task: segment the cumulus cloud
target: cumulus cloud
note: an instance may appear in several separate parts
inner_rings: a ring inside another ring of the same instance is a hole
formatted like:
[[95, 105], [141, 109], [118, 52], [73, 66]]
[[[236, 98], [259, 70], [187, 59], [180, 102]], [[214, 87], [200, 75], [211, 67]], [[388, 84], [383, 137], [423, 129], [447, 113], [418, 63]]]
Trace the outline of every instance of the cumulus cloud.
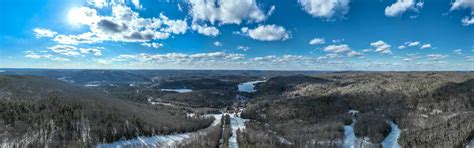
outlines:
[[33, 51], [29, 50], [30, 51], [26, 51], [26, 53], [25, 57], [35, 59], [49, 59], [49, 60], [65, 62], [66, 61], [71, 61], [70, 59], [59, 57], [55, 57], [54, 55], [50, 54], [39, 54]]
[[56, 53], [68, 56], [77, 56], [81, 55], [80, 53], [76, 51], [78, 48], [74, 46], [66, 45], [54, 45], [56, 46], [48, 47], [48, 49], [49, 49], [55, 53]]
[[379, 41], [371, 43], [370, 45], [375, 48], [375, 52], [383, 53], [386, 54], [390, 54], [392, 53], [390, 49], [391, 47], [392, 46], [388, 44], [381, 40], [379, 40]]
[[452, 12], [452, 10], [456, 10], [465, 8], [466, 9], [470, 9], [474, 14], [474, 1], [470, 0], [454, 0], [450, 9]]
[[48, 29], [40, 28], [35, 28], [34, 30], [33, 28], [33, 32], [35, 33], [36, 38], [48, 37], [50, 38], [54, 37], [57, 33], [57, 32], [52, 31]]
[[453, 53], [458, 55], [462, 55], [462, 49], [457, 49], [452, 51], [454, 52]]
[[246, 46], [239, 46], [238, 45], [237, 50], [248, 51], [250, 48]]
[[67, 56], [85, 56], [82, 54], [92, 54], [95, 56], [102, 56], [102, 52], [100, 49], [96, 48], [79, 48], [75, 46], [67, 45], [57, 45], [46, 48], [48, 49], [54, 53], [55, 53]]
[[[239, 24], [246, 19], [249, 22], [261, 22], [265, 20], [268, 16], [258, 7], [256, 0], [242, 0], [238, 1], [234, 0], [189, 0], [190, 8], [189, 14], [193, 19], [195, 21], [208, 21], [212, 24], [218, 22], [221, 24]], [[273, 6], [268, 13], [270, 16], [275, 8]]]
[[336, 15], [344, 15], [348, 13], [350, 8], [349, 6], [350, 0], [298, 0], [299, 4], [302, 6], [303, 10], [314, 17], [323, 18], [331, 18]]
[[72, 9], [70, 15], [75, 16], [71, 22], [75, 23], [78, 25], [84, 25], [89, 27], [89, 31], [87, 32], [75, 35], [57, 35], [53, 40], [62, 44], [71, 44], [73, 45], [85, 43], [95, 43], [107, 41], [122, 42], [148, 42], [154, 40], [165, 39], [174, 34], [182, 34], [186, 33], [188, 26], [186, 20], [174, 20], [170, 19], [163, 14], [162, 14], [157, 18], [154, 17], [150, 18], [141, 18], [138, 13], [134, 11], [130, 8], [122, 5], [112, 5], [112, 12], [110, 16], [100, 16], [96, 10], [88, 7], [83, 7]]
[[351, 51], [347, 53], [347, 56], [350, 57], [360, 57], [364, 56], [364, 54], [360, 52], [355, 51]]
[[450, 10], [452, 11], [462, 9], [470, 9], [471, 11], [471, 16], [467, 16], [462, 19], [461, 21], [463, 25], [463, 26], [467, 26], [474, 25], [474, 1], [470, 0], [455, 0], [452, 3]]
[[191, 27], [193, 31], [194, 30], [197, 31], [198, 33], [208, 36], [216, 37], [215, 36], [219, 35], [220, 32], [219, 31], [216, 27], [204, 25], [200, 25], [195, 23], [193, 23]]
[[425, 56], [429, 59], [427, 60], [435, 61], [444, 59], [449, 57], [449, 55], [437, 54], [429, 54]]
[[324, 50], [322, 51], [331, 52], [331, 54], [328, 54], [324, 56], [320, 56], [318, 59], [318, 60], [327, 59], [331, 58], [342, 57], [340, 54], [344, 53], [349, 57], [360, 57], [364, 56], [364, 54], [360, 52], [355, 51], [350, 48], [349, 45], [345, 44], [342, 44], [338, 45], [329, 45], [322, 49]]
[[312, 39], [309, 43], [310, 45], [314, 45], [325, 44], [325, 39], [323, 38], [316, 38]]
[[49, 59], [53, 57], [53, 55], [49, 54], [38, 54], [32, 51], [27, 51], [25, 57], [29, 58], [38, 59]]
[[102, 8], [117, 5], [122, 5], [126, 4], [127, 1], [133, 4], [133, 6], [137, 9], [141, 9], [142, 7], [142, 5], [140, 5], [140, 0], [87, 0], [86, 3], [97, 8]]
[[426, 49], [431, 48], [431, 44], [425, 44], [421, 46], [420, 49]]
[[397, 49], [405, 49], [407, 47], [403, 45], [401, 45], [397, 47], [399, 48]]
[[162, 47], [164, 45], [161, 43], [157, 43], [154, 42], [150, 43], [143, 43], [140, 45], [151, 48], [156, 48], [157, 49]]
[[474, 62], [474, 56], [467, 56], [465, 57], [466, 61]]
[[404, 13], [408, 10], [411, 9], [415, 11], [418, 11], [419, 8], [423, 7], [423, 2], [421, 1], [415, 4], [415, 0], [398, 0], [393, 4], [391, 5], [386, 7], [385, 11], [385, 15], [389, 17], [399, 16], [400, 15]]
[[94, 48], [79, 48], [79, 51], [84, 54], [93, 54], [95, 56], [102, 56], [102, 51], [100, 49]]
[[465, 26], [474, 25], [474, 16], [470, 17], [464, 17], [461, 21], [464, 27]]
[[87, 2], [88, 4], [96, 7], [99, 8], [107, 7], [109, 4], [108, 0], [87, 0]]
[[290, 33], [284, 28], [280, 26], [274, 25], [261, 25], [256, 28], [252, 29], [245, 27], [241, 29], [242, 33], [243, 34], [248, 36], [253, 39], [263, 41], [283, 41], [291, 38]]
[[415, 41], [413, 42], [405, 42], [405, 45], [410, 46], [408, 47], [419, 46], [420, 44], [420, 42], [419, 41]]
[[342, 45], [332, 45], [326, 46], [323, 50], [327, 52], [337, 53], [348, 52], [352, 50], [349, 46], [345, 44], [340, 44]]
[[135, 8], [140, 9], [143, 7], [141, 6], [139, 0], [131, 0], [131, 1]]
[[223, 45], [223, 44], [217, 41], [215, 43], [214, 41], [214, 46], [219, 47]]

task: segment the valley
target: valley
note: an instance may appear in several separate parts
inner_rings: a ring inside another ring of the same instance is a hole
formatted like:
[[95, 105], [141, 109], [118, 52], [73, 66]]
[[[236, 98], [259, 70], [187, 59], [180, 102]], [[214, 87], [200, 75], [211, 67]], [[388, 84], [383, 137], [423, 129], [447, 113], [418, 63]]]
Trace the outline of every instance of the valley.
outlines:
[[0, 76], [0, 97], [1, 103], [0, 138], [3, 147], [39, 145], [57, 147], [77, 146], [94, 147], [217, 147], [403, 147], [473, 147], [474, 131], [474, 74], [470, 72], [306, 72], [262, 71], [182, 71], [152, 70], [148, 71], [76, 70], [56, 72], [56, 70], [24, 70], [6, 69]]

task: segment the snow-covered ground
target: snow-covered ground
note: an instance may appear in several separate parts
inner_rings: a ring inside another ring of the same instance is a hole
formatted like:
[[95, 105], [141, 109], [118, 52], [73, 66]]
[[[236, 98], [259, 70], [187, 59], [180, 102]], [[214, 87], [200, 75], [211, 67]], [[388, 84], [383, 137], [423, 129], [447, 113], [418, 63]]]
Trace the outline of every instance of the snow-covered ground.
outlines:
[[474, 140], [473, 138], [470, 142], [470, 144], [469, 142], [466, 146], [466, 148], [474, 148]]
[[245, 123], [246, 119], [244, 119], [240, 118], [240, 113], [232, 113], [234, 114], [229, 114], [230, 118], [232, 135], [229, 139], [229, 148], [238, 148], [237, 135], [237, 131], [238, 129], [242, 130], [245, 129]]
[[194, 90], [188, 89], [161, 89], [161, 91], [175, 92], [182, 93], [192, 92]]
[[251, 93], [257, 91], [253, 88], [255, 88], [255, 84], [265, 82], [267, 81], [250, 81], [248, 82], [242, 83], [238, 85], [238, 90], [242, 92], [246, 92]]
[[[344, 137], [343, 148], [365, 147], [370, 147], [375, 145], [369, 141], [371, 140], [368, 137], [360, 138], [355, 137], [354, 126], [356, 123], [356, 114], [360, 112], [356, 110], [350, 110], [348, 113], [352, 115], [352, 121], [351, 125], [345, 125], [344, 128]], [[398, 143], [398, 139], [400, 135], [401, 130], [397, 127], [399, 126], [393, 122], [390, 123], [391, 129], [391, 131], [381, 144], [382, 144], [383, 148], [400, 148], [400, 146]]]
[[344, 128], [344, 142], [342, 147], [345, 148], [353, 148], [355, 144], [357, 139], [355, 135], [354, 128], [354, 127], [356, 120], [355, 115], [359, 112], [356, 110], [349, 110], [349, 112], [348, 113], [352, 115], [352, 123], [349, 125], [345, 125]]
[[400, 130], [398, 126], [398, 125], [393, 122], [390, 123], [391, 128], [391, 132], [389, 134], [384, 140], [382, 143], [383, 148], [400, 148], [400, 145], [398, 143], [398, 139], [400, 135]]
[[[194, 132], [169, 135], [160, 135], [148, 137], [139, 137], [134, 139], [117, 141], [112, 143], [106, 144], [100, 144], [95, 147], [99, 148], [107, 148], [128, 147], [176, 147], [176, 145], [182, 142], [184, 142], [195, 135], [204, 134], [206, 133], [203, 133], [205, 129], [204, 129]], [[222, 114], [208, 114], [210, 115], [205, 115], [205, 117], [214, 117], [215, 119], [211, 125], [208, 128], [216, 126], [220, 124], [221, 120]]]

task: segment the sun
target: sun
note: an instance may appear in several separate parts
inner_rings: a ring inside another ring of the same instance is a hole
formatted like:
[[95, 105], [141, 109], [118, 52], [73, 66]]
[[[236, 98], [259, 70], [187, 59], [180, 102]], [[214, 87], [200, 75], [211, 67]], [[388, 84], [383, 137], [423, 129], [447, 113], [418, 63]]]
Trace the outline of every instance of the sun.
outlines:
[[80, 19], [82, 16], [81, 12], [79, 8], [71, 8], [68, 13], [68, 18], [67, 18], [69, 23], [75, 25], [73, 24], [78, 24], [80, 23]]
[[98, 18], [96, 10], [86, 7], [80, 7], [78, 8], [71, 8], [68, 13], [67, 19], [70, 24], [75, 25], [89, 25], [97, 21]]

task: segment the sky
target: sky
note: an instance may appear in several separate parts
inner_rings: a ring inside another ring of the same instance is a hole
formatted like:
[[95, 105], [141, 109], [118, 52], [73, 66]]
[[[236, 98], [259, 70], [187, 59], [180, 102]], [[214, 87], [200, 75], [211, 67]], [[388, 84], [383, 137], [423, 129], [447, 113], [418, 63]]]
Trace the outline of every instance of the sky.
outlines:
[[240, 70], [356, 70], [379, 71], [435, 71], [474, 70], [474, 0], [308, 0], [1, 0], [0, 5], [0, 68], [52, 68], [75, 69], [217, 69]]

